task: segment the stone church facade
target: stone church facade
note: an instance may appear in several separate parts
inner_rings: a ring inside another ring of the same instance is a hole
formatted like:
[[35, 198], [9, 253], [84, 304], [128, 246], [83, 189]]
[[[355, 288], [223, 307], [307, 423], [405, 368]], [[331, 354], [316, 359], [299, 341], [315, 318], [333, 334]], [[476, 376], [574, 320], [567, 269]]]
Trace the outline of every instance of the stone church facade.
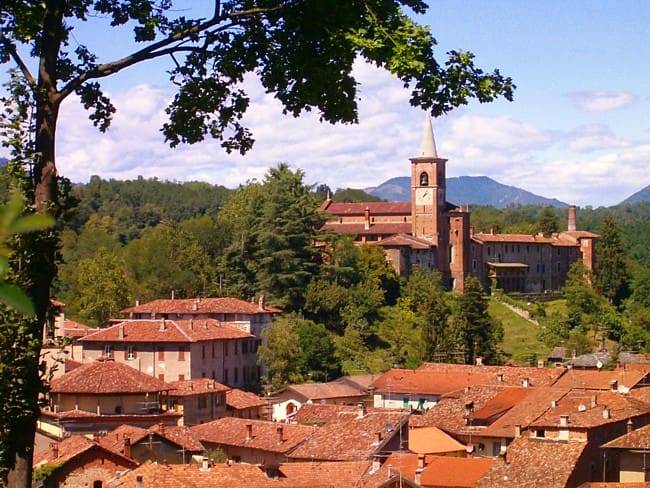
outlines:
[[324, 229], [332, 232], [353, 235], [358, 244], [372, 244], [383, 248], [389, 261], [400, 276], [408, 276], [416, 266], [436, 270], [442, 274], [445, 284], [456, 291], [463, 291], [465, 276], [475, 275], [486, 288], [495, 285], [507, 292], [539, 293], [559, 289], [564, 285], [567, 270], [574, 261], [581, 259], [589, 270], [593, 270], [595, 263], [595, 246], [599, 235], [576, 229], [576, 207], [568, 207], [568, 227], [566, 231], [550, 235], [474, 233], [470, 221], [469, 209], [456, 206], [446, 201], [446, 159], [438, 157], [430, 119], [426, 117], [423, 139], [419, 154], [411, 159], [411, 202], [381, 202], [337, 203], [327, 198], [320, 208], [329, 215]]

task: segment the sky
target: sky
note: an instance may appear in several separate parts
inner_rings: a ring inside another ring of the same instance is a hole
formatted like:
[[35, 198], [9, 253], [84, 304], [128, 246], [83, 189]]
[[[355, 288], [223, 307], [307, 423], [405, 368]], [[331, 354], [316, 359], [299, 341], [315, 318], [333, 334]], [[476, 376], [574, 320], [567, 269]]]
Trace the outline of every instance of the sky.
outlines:
[[[541, 195], [584, 206], [613, 205], [650, 183], [650, 2], [645, 0], [531, 1], [440, 1], [431, 2], [429, 11], [415, 20], [430, 26], [437, 43], [437, 58], [444, 61], [446, 50], [465, 49], [476, 54], [476, 64], [488, 72], [497, 67], [517, 84], [514, 101], [483, 104], [474, 101], [432, 121], [439, 155], [448, 159], [447, 176], [487, 175], [504, 184], [517, 186]], [[425, 113], [409, 105], [409, 92], [387, 73], [358, 61], [354, 69], [359, 83], [359, 125], [330, 125], [319, 122], [316, 112], [295, 118], [283, 115], [280, 104], [251, 77], [243, 83], [253, 101], [244, 120], [256, 139], [255, 147], [244, 156], [227, 154], [213, 141], [170, 149], [159, 131], [165, 119], [164, 110], [174, 93], [165, 73], [170, 61], [161, 59], [134, 67], [101, 82], [117, 109], [110, 131], [104, 135], [94, 129], [76, 98], [64, 101], [57, 136], [57, 162], [61, 173], [76, 182], [87, 181], [91, 175], [123, 179], [141, 176], [173, 180], [200, 180], [232, 187], [263, 176], [269, 167], [283, 161], [305, 171], [307, 182], [328, 184], [331, 188], [376, 186], [390, 177], [409, 175], [409, 158], [418, 152]], [[104, 62], [133, 50], [128, 31], [113, 32], [105, 19], [94, 19], [74, 31], [74, 41], [90, 46]], [[204, 0], [181, 0], [176, 4], [190, 16], [212, 3]]]

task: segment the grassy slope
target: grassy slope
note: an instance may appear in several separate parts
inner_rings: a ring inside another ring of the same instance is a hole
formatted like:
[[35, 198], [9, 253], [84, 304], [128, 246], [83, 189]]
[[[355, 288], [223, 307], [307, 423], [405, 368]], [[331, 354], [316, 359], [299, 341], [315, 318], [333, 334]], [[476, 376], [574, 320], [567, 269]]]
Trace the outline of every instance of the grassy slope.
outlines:
[[532, 353], [537, 355], [537, 357], [545, 359], [549, 349], [537, 339], [538, 327], [519, 316], [500, 303], [491, 298], [489, 306], [489, 312], [492, 317], [501, 321], [504, 328], [504, 338], [501, 344], [503, 351], [511, 355], [511, 360], [516, 363], [525, 364]]

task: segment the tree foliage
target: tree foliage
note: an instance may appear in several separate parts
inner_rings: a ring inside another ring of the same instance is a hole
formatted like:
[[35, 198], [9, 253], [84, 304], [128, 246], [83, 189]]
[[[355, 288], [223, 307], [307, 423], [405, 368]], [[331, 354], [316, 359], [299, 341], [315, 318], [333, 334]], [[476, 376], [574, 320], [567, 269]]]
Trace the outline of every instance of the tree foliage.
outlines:
[[613, 217], [607, 216], [603, 222], [601, 233], [596, 249], [596, 256], [597, 270], [595, 283], [597, 287], [604, 296], [614, 304], [619, 305], [629, 292], [629, 277], [627, 261], [619, 227]]

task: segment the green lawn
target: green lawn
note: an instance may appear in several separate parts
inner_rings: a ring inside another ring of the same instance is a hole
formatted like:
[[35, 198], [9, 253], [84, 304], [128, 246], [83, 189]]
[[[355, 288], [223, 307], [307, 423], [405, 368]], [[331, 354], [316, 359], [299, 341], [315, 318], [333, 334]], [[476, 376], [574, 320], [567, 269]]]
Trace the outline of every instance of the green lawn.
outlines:
[[537, 339], [538, 327], [519, 316], [500, 303], [491, 298], [489, 305], [489, 312], [492, 317], [501, 321], [504, 329], [504, 338], [501, 344], [503, 351], [511, 355], [511, 361], [524, 365], [528, 363], [528, 358], [533, 354], [537, 354], [538, 359], [546, 359], [548, 352], [548, 348]]

